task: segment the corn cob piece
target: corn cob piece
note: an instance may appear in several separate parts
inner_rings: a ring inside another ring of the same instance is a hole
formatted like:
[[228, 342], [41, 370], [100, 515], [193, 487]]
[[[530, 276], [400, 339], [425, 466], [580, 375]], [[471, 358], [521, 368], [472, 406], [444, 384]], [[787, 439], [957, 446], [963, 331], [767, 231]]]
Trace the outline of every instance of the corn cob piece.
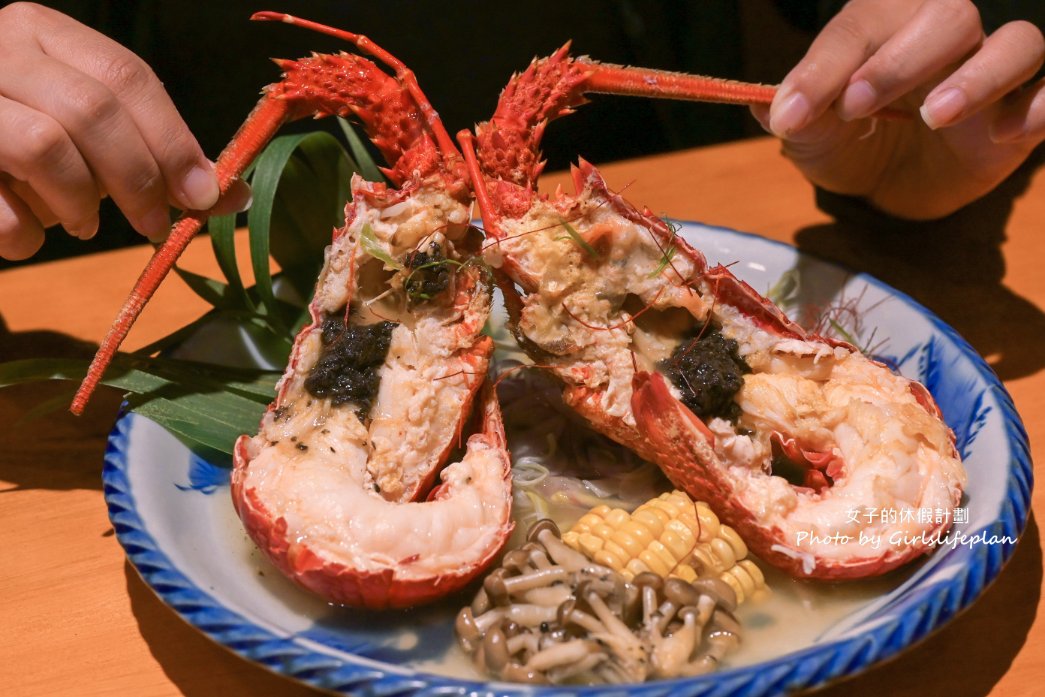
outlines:
[[647, 501], [632, 513], [602, 505], [593, 508], [561, 537], [565, 543], [598, 563], [616, 570], [628, 580], [645, 571], [652, 571], [663, 577], [677, 577], [690, 582], [698, 578], [717, 577], [732, 587], [739, 602], [764, 596], [768, 591], [762, 571], [747, 557], [747, 547], [734, 529], [722, 524], [704, 501], [694, 503], [685, 492], [676, 490]]

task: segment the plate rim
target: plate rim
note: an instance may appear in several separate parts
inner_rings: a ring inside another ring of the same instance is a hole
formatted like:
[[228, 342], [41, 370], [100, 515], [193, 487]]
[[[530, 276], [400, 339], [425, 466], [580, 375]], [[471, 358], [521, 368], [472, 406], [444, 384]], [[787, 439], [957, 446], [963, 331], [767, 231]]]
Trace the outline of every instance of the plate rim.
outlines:
[[[703, 676], [612, 687], [615, 693], [643, 697], [666, 695], [701, 696], [739, 693], [749, 697], [760, 697], [820, 686], [844, 676], [856, 675], [912, 647], [974, 603], [1011, 557], [1027, 524], [1033, 476], [1028, 437], [1010, 395], [989, 365], [960, 334], [914, 298], [867, 273], [859, 272], [784, 242], [727, 227], [672, 218], [686, 227], [739, 236], [828, 264], [899, 299], [919, 313], [966, 358], [994, 396], [1011, 453], [1000, 515], [984, 529], [1014, 538], [1017, 542], [976, 546], [961, 573], [933, 585], [913, 609], [870, 629], [751, 665], [727, 669]], [[136, 508], [129, 478], [129, 437], [137, 414], [120, 412], [107, 443], [102, 474], [104, 497], [116, 536], [139, 575], [157, 596], [189, 623], [218, 644], [271, 671], [324, 690], [419, 696], [436, 694], [537, 695], [598, 694], [607, 686], [540, 687], [452, 678], [401, 666], [390, 672], [307, 648], [255, 623], [221, 604], [178, 569], [157, 545]]]

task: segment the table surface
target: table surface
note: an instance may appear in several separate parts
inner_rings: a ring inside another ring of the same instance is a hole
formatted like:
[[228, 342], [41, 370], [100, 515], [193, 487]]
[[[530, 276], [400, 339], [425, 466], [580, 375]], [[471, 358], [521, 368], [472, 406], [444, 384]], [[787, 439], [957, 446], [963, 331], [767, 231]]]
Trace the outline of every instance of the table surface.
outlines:
[[[81, 419], [60, 411], [28, 422], [18, 420], [32, 405], [61, 394], [68, 386], [35, 385], [0, 390], [0, 532], [5, 550], [0, 576], [0, 679], [7, 695], [315, 694], [310, 690], [236, 657], [198, 633], [158, 600], [128, 564], [107, 517], [100, 481], [103, 447], [120, 399], [115, 393], [99, 394]], [[1028, 167], [992, 195], [953, 218], [912, 230], [836, 222], [815, 207], [812, 189], [780, 154], [776, 141], [764, 138], [608, 165], [603, 170], [611, 186], [655, 212], [755, 232], [870, 273], [917, 298], [965, 336], [1004, 380], [1026, 425], [1034, 452], [1045, 439], [1045, 254], [1045, 170]], [[1042, 557], [1040, 536], [1033, 517], [1010, 563], [974, 606], [900, 658], [817, 694], [854, 697], [889, 695], [1039, 695], [1045, 680], [1045, 623], [1041, 611]], [[150, 252], [142, 247], [0, 272], [0, 360], [24, 357], [84, 355], [100, 339]], [[135, 349], [200, 315], [206, 308], [178, 278], [169, 279], [145, 312], [124, 348]], [[199, 238], [183, 258], [184, 268], [214, 274], [209, 243]], [[562, 172], [545, 177], [548, 187], [568, 180]], [[1034, 493], [1033, 509], [1045, 507], [1045, 493]]]

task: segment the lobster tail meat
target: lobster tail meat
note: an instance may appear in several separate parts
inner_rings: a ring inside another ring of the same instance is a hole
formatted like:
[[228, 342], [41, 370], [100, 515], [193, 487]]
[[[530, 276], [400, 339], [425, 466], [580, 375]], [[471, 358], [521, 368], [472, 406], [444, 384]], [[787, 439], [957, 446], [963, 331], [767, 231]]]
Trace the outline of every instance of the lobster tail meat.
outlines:
[[313, 321], [297, 336], [288, 366], [256, 437], [242, 436], [235, 448], [232, 495], [247, 531], [273, 562], [294, 581], [334, 602], [372, 608], [405, 607], [434, 600], [465, 585], [497, 555], [512, 530], [510, 468], [499, 411], [492, 390], [481, 399], [482, 422], [458, 461], [441, 469], [464, 438], [473, 400], [484, 380], [494, 343], [480, 332], [489, 314], [492, 286], [488, 269], [469, 260], [479, 241], [469, 225], [469, 206], [449, 194], [437, 176], [393, 190], [355, 178], [346, 226], [334, 234], [310, 309]]
[[[512, 328], [524, 351], [562, 381], [564, 400], [600, 431], [660, 466], [675, 486], [710, 505], [760, 557], [796, 576], [827, 579], [863, 577], [883, 573], [930, 550], [951, 521], [914, 515], [926, 509], [949, 511], [960, 502], [965, 476], [950, 432], [925, 389], [862, 355], [854, 346], [810, 333], [722, 266], [712, 266], [667, 223], [610, 191], [598, 171], [583, 160], [574, 169], [575, 195], [558, 192], [551, 199], [537, 194], [535, 178], [540, 171], [539, 141], [549, 119], [568, 113], [593, 89], [675, 97], [671, 90], [638, 89], [649, 72], [572, 59], [562, 50], [514, 77], [490, 122], [476, 126], [476, 137], [458, 134], [489, 237], [484, 256], [503, 276]], [[504, 143], [525, 144], [530, 153], [509, 156], [501, 151]], [[860, 534], [880, 536], [880, 548], [860, 542]]]

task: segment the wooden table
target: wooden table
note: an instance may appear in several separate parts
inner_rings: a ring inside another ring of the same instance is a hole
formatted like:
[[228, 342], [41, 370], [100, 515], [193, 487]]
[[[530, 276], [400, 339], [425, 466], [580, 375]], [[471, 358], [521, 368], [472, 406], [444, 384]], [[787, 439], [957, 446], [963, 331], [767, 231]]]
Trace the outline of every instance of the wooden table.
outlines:
[[[17, 420], [26, 407], [59, 391], [33, 386], [0, 390], [0, 523], [4, 551], [0, 571], [0, 680], [6, 695], [310, 694], [310, 690], [239, 659], [190, 628], [153, 595], [126, 561], [105, 513], [100, 478], [103, 448], [120, 398], [110, 393], [98, 395], [83, 419], [60, 413], [26, 423]], [[775, 141], [760, 139], [606, 166], [604, 172], [612, 187], [627, 187], [628, 199], [669, 215], [757, 232], [867, 271], [914, 296], [958, 329], [995, 367], [1015, 399], [1033, 444], [1040, 448], [1045, 436], [1045, 233], [1045, 172], [1027, 172], [958, 218], [917, 231], [892, 232], [836, 223], [814, 206], [812, 189], [779, 154]], [[1042, 556], [1038, 527], [1032, 519], [1010, 563], [976, 605], [904, 656], [821, 694], [834, 696], [928, 695], [1040, 695], [1045, 681], [1045, 620], [1041, 618]], [[98, 342], [147, 256], [146, 248], [132, 249], [0, 272], [0, 314], [7, 326], [0, 338], [0, 358], [81, 354], [84, 342]], [[146, 311], [126, 347], [138, 347], [199, 315], [204, 308], [178, 279], [170, 279]], [[211, 273], [207, 240], [198, 240], [186, 255], [185, 267]], [[1033, 508], [1043, 510], [1045, 495], [1038, 489]], [[566, 180], [562, 174], [547, 177], [549, 185]]]

